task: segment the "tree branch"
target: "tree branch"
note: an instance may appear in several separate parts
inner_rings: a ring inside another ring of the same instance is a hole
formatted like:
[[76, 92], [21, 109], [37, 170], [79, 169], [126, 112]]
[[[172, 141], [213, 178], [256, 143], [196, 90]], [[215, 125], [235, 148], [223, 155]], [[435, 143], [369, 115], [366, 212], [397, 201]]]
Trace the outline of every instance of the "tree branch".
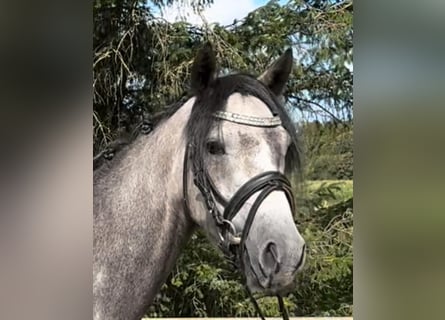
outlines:
[[320, 104], [316, 102], [312, 101], [293, 95], [289, 95], [289, 97], [295, 99], [299, 102], [303, 102], [308, 103], [314, 105], [322, 110], [331, 116], [335, 122], [339, 123], [343, 122], [338, 118], [331, 112]]

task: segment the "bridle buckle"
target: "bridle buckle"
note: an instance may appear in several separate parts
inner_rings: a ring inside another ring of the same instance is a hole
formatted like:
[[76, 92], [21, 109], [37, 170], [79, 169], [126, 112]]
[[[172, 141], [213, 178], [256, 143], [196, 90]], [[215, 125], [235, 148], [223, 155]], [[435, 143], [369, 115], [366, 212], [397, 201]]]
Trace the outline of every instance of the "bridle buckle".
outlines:
[[228, 250], [230, 246], [235, 245], [239, 245], [241, 242], [241, 238], [239, 234], [237, 234], [236, 229], [233, 223], [229, 220], [225, 219], [221, 219], [221, 222], [222, 228], [219, 228], [218, 233], [218, 234], [220, 238], [220, 245]]

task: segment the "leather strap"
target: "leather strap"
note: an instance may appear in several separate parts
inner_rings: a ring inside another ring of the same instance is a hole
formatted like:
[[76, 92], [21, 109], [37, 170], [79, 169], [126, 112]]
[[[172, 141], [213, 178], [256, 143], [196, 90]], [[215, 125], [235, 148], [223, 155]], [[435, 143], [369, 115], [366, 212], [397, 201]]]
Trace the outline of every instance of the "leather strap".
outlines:
[[[260, 174], [254, 177], [241, 186], [232, 198], [229, 203], [226, 207], [224, 211], [224, 218], [228, 220], [232, 220], [247, 200], [255, 193], [268, 186], [274, 185], [275, 186], [274, 190], [282, 190], [286, 191], [291, 189], [290, 183], [284, 175], [279, 172], [273, 171], [269, 171]], [[293, 199], [292, 201], [292, 210], [293, 208]]]

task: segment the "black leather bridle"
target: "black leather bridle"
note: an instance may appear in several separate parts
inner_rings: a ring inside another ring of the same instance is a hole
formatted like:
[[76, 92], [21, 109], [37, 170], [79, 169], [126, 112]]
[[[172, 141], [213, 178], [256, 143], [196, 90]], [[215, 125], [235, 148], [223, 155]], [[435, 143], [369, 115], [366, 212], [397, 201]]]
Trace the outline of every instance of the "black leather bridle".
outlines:
[[[246, 246], [246, 241], [250, 230], [259, 207], [269, 194], [275, 191], [284, 191], [293, 213], [295, 209], [294, 199], [290, 182], [280, 171], [268, 171], [255, 176], [242, 185], [235, 193], [228, 202], [217, 189], [208, 173], [205, 169], [198, 169], [192, 166], [193, 179], [194, 183], [204, 198], [207, 209], [214, 219], [217, 226], [220, 239], [220, 248], [234, 261], [239, 263], [241, 270], [245, 270], [243, 259], [243, 253], [249, 260], [249, 257]], [[247, 125], [261, 127], [272, 127], [282, 125], [278, 117], [266, 118], [251, 117], [227, 112], [219, 112], [215, 117], [225, 120]], [[189, 212], [188, 199], [188, 179], [189, 161], [194, 158], [193, 145], [188, 144], [186, 148], [184, 157], [183, 180], [183, 196], [185, 209]], [[251, 206], [240, 237], [237, 233], [232, 221], [246, 202], [255, 194], [260, 192]], [[278, 295], [278, 300], [283, 319], [288, 320], [288, 315], [284, 305], [282, 297]], [[265, 319], [256, 301], [248, 288], [246, 288], [258, 313], [263, 320]], [[217, 203], [224, 207], [223, 213], [217, 208]]]

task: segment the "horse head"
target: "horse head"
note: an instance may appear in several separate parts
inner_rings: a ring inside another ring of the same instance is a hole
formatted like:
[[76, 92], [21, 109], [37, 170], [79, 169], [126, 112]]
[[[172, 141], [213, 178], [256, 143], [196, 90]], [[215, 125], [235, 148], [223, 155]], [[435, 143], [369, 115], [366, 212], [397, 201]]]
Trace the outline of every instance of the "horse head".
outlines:
[[235, 258], [246, 278], [248, 288], [253, 292], [283, 295], [293, 289], [296, 272], [302, 268], [305, 256], [305, 243], [294, 222], [295, 208], [293, 190], [287, 176], [300, 166], [296, 131], [281, 102], [281, 97], [290, 74], [293, 61], [292, 51], [288, 50], [279, 58], [258, 78], [240, 74], [217, 77], [215, 55], [210, 45], [206, 45], [198, 54], [193, 64], [191, 88], [195, 99], [186, 130], [187, 145], [184, 169], [184, 197], [190, 216], [210, 237], [224, 251]]

